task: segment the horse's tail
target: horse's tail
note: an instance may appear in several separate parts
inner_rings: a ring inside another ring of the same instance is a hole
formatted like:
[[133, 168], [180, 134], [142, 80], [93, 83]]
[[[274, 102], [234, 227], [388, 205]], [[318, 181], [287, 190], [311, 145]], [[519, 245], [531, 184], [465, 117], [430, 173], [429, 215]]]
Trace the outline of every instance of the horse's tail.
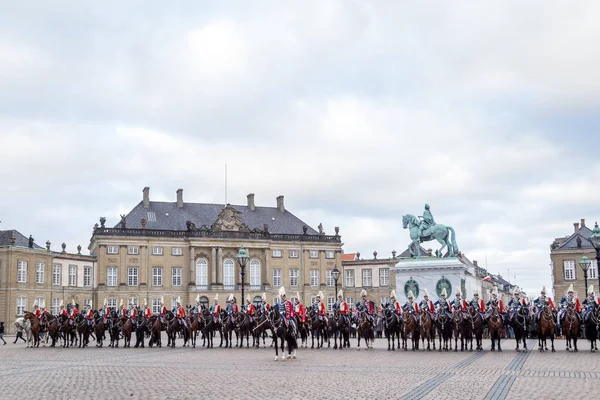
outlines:
[[459, 250], [459, 248], [458, 248], [455, 236], [456, 236], [455, 233], [454, 229], [450, 226], [447, 227], [450, 232], [450, 237], [451, 243], [453, 250], [452, 252], [455, 254], [458, 254]]

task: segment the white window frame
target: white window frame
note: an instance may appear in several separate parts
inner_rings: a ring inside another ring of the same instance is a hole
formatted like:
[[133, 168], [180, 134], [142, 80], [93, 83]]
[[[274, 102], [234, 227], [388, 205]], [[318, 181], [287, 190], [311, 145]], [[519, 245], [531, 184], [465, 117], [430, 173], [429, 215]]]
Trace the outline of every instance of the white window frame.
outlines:
[[196, 262], [196, 287], [208, 287], [208, 260], [205, 258], [199, 258]]
[[299, 258], [299, 251], [295, 249], [291, 249], [290, 251], [289, 249], [288, 256], [290, 258]]
[[110, 245], [108, 246], [107, 247], [107, 254], [119, 254], [119, 246]]
[[84, 266], [83, 275], [83, 286], [86, 287], [91, 287], [92, 273], [92, 267], [90, 266]]
[[152, 255], [155, 256], [162, 256], [163, 254], [163, 247], [158, 246], [154, 246], [153, 248], [152, 246]]
[[293, 287], [298, 287], [299, 283], [299, 273], [298, 269], [290, 269], [290, 286]]
[[[593, 259], [591, 262], [590, 266], [588, 270], [588, 279], [598, 279], [598, 267], [597, 260]], [[587, 287], [586, 290], [587, 292]]]
[[310, 306], [311, 306], [315, 303], [316, 299], [316, 296], [311, 296], [310, 302]]
[[135, 307], [139, 306], [139, 301], [138, 297], [129, 297], [127, 303], [127, 305], [128, 307], [133, 304]]
[[381, 268], [379, 271], [379, 286], [382, 287], [389, 286], [389, 268]]
[[36, 263], [36, 284], [44, 284], [45, 282], [45, 262], [39, 261], [37, 262]]
[[76, 287], [77, 285], [77, 279], [78, 267], [79, 266], [73, 264], [69, 265], [69, 277], [68, 286], [72, 287]]
[[24, 260], [18, 260], [17, 277], [17, 282], [20, 283], [26, 283], [27, 281], [27, 276], [28, 262]]
[[279, 303], [279, 298], [277, 297], [273, 297], [273, 301], [271, 305], [274, 305]]
[[344, 272], [344, 281], [345, 287], [355, 287], [355, 270], [353, 269], [345, 269]]
[[181, 287], [182, 285], [182, 268], [180, 267], [173, 267], [172, 270], [172, 286], [175, 287]]
[[281, 258], [282, 256], [282, 250], [278, 249], [273, 249], [272, 252], [272, 257], [275, 258]]
[[348, 308], [354, 308], [355, 304], [355, 298], [353, 297], [346, 297], [346, 301], [348, 305]]
[[172, 297], [171, 300], [171, 306], [170, 310], [172, 310], [177, 307], [177, 297]]
[[282, 286], [282, 270], [280, 269], [273, 269], [272, 271], [273, 277], [272, 284], [274, 288], [276, 288]]
[[223, 285], [229, 287], [233, 287], [235, 284], [235, 264], [233, 260], [234, 259], [225, 259], [223, 262]]
[[335, 251], [331, 250], [327, 250], [326, 252], [325, 250], [325, 258], [328, 259], [334, 259], [335, 257]]
[[37, 296], [35, 301], [35, 305], [36, 304], [41, 308], [42, 303], [45, 303], [45, 298], [42, 296]]
[[107, 298], [107, 307], [110, 307], [111, 309], [116, 311], [116, 310], [118, 303], [118, 299], [113, 297], [109, 298]]
[[152, 298], [151, 301], [151, 312], [154, 314], [158, 314], [160, 313], [161, 303], [161, 298]]
[[576, 280], [576, 276], [575, 261], [573, 260], [564, 260], [563, 264], [564, 272], [564, 280]]
[[250, 262], [250, 271], [249, 282], [251, 287], [257, 287], [261, 286], [261, 266], [260, 261], [256, 259], [252, 259]]
[[332, 275], [333, 270], [326, 270], [326, 286], [332, 287], [335, 286], [335, 281], [333, 278], [333, 273]]
[[118, 286], [118, 268], [116, 267], [108, 267], [107, 269], [107, 273], [106, 286], [109, 287], [114, 287]]
[[84, 307], [90, 306], [91, 300], [92, 299], [84, 299], [83, 303]]
[[139, 268], [137, 267], [128, 267], [128, 275], [127, 286], [134, 287], [138, 286], [139, 284]]
[[174, 256], [183, 256], [183, 248], [181, 247], [174, 247], [172, 248], [171, 249], [171, 255]]
[[62, 279], [61, 281], [62, 275], [62, 264], [53, 264], [53, 268], [52, 283], [54, 285], [61, 285], [62, 283]]
[[372, 287], [372, 270], [367, 268], [366, 269], [362, 269], [361, 276], [362, 274], [362, 287]]
[[317, 250], [310, 250], [309, 253], [309, 258], [314, 259], [318, 259], [319, 257], [319, 251]]
[[128, 255], [139, 255], [139, 246], [128, 246]]
[[161, 267], [153, 267], [152, 270], [152, 286], [155, 287], [159, 287], [163, 286], [163, 268]]
[[60, 311], [60, 304], [61, 298], [52, 298], [51, 310], [51, 314], [56, 315], [58, 315]]
[[334, 305], [336, 301], [336, 297], [327, 297], [327, 311], [329, 312], [333, 312], [333, 305]]
[[27, 297], [25, 296], [18, 296], [16, 300], [16, 314], [18, 317], [22, 317], [27, 306]]
[[380, 305], [389, 304], [390, 302], [390, 298], [385, 296], [380, 298]]
[[310, 272], [310, 286], [311, 286], [315, 287], [320, 285], [320, 277], [319, 270], [317, 269], [311, 269]]

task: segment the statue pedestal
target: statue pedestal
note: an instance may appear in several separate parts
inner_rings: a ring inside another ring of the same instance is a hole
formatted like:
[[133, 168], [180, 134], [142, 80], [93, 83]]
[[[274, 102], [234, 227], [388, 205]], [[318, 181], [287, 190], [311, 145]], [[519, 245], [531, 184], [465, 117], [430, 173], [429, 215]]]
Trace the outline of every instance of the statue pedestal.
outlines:
[[396, 274], [396, 290], [397, 300], [402, 304], [407, 301], [408, 290], [412, 290], [416, 301], [420, 302], [423, 298], [424, 288], [429, 292], [429, 299], [434, 301], [438, 300], [444, 286], [447, 291], [447, 299], [452, 300], [455, 298], [456, 290], [460, 288], [463, 293], [463, 298], [469, 300], [473, 298], [473, 292], [477, 285], [474, 268], [470, 265], [462, 262], [459, 258], [453, 257], [443, 258], [423, 257], [419, 259], [401, 259], [395, 267], [391, 268], [391, 272]]

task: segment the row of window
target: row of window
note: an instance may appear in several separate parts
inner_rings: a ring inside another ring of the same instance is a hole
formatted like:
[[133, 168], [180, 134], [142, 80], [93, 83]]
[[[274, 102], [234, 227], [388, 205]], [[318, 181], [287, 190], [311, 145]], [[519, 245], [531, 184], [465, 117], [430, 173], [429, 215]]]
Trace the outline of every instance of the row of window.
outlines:
[[[362, 287], [369, 287], [373, 286], [372, 281], [372, 269], [361, 269], [362, 281]], [[344, 275], [344, 287], [355, 287], [355, 270], [345, 270]], [[383, 268], [379, 270], [379, 286], [389, 286], [389, 268]], [[273, 269], [273, 275], [272, 286], [277, 287], [282, 285], [282, 269]], [[310, 271], [310, 286], [320, 286], [320, 271], [314, 269]], [[298, 269], [290, 269], [290, 286], [298, 286]], [[332, 274], [332, 270], [327, 270], [325, 282], [327, 286], [334, 286], [335, 282]]]
[[[107, 253], [112, 255], [119, 254], [119, 246], [112, 245], [107, 247]], [[173, 247], [171, 250], [171, 256], [183, 256], [183, 248], [179, 247]], [[128, 246], [127, 254], [132, 255], [139, 255], [139, 246]], [[164, 254], [163, 247], [155, 246], [152, 249], [152, 255], [157, 256], [161, 256]], [[283, 254], [283, 251], [279, 249], [274, 249], [272, 252], [272, 258], [281, 258]], [[288, 251], [288, 258], [299, 258], [299, 251], [293, 249]], [[329, 250], [325, 252], [325, 259], [335, 259], [335, 251]], [[315, 259], [319, 258], [319, 250], [309, 250], [309, 257]]]
[[[567, 260], [563, 262], [564, 278], [566, 280], [576, 280], [576, 270], [577, 272], [576, 263], [574, 260]], [[587, 272], [588, 279], [598, 279], [598, 267], [597, 260], [593, 259], [595, 260], [590, 260], [591, 264]]]
[[[282, 258], [283, 254], [283, 251], [279, 249], [273, 249], [272, 252], [272, 258]], [[299, 258], [299, 251], [293, 249], [288, 251], [288, 258]], [[319, 258], [319, 250], [309, 250], [309, 258], [315, 259]], [[327, 250], [325, 253], [325, 259], [335, 259], [335, 251]]]
[[[23, 260], [18, 260], [17, 271], [17, 283], [27, 283], [28, 262]], [[46, 279], [46, 266], [44, 262], [37, 262], [36, 267], [35, 284], [44, 284]], [[52, 271], [52, 285], [62, 285], [62, 264], [54, 264]], [[76, 265], [69, 265], [68, 276], [68, 286], [77, 286], [78, 266]], [[91, 266], [83, 266], [83, 286], [87, 287], [91, 286], [92, 274], [92, 270]]]

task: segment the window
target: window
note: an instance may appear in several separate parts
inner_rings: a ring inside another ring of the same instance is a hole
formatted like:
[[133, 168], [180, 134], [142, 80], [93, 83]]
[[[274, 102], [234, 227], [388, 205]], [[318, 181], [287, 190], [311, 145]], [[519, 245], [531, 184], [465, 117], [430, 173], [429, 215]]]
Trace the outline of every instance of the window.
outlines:
[[162, 268], [153, 268], [152, 271], [152, 286], [162, 286]]
[[389, 286], [389, 268], [379, 269], [379, 275], [380, 279], [379, 285], [382, 286]]
[[171, 310], [176, 309], [177, 305], [177, 299], [176, 297], [172, 297], [171, 300]]
[[61, 299], [59, 298], [54, 298], [52, 299], [51, 310], [51, 314], [56, 315], [58, 315], [60, 311], [60, 303]]
[[136, 267], [129, 267], [128, 270], [128, 286], [138, 286], [138, 268]]
[[173, 247], [172, 250], [171, 254], [174, 256], [182, 256], [183, 254], [183, 248], [179, 247]]
[[106, 285], [109, 286], [113, 287], [117, 286], [117, 268], [115, 267], [110, 267], [108, 268], [107, 269], [107, 278]]
[[226, 259], [223, 263], [223, 285], [231, 287], [234, 286], [234, 261], [230, 259]]
[[37, 262], [36, 265], [36, 284], [44, 284], [45, 280], [45, 263], [43, 262]]
[[331, 312], [333, 311], [333, 307], [335, 303], [336, 299], [335, 297], [328, 297], [327, 300], [327, 309], [330, 313]]
[[390, 302], [390, 298], [388, 297], [381, 297], [380, 300], [380, 304], [382, 305], [389, 304]]
[[86, 287], [90, 287], [91, 285], [91, 272], [92, 270], [90, 266], [84, 266], [83, 285]]
[[346, 300], [347, 303], [349, 308], [353, 308], [355, 305], [355, 299], [352, 297], [347, 297]]
[[274, 250], [276, 249], [272, 250], [272, 257], [275, 258], [281, 258], [282, 256], [282, 251], [280, 250]]
[[53, 271], [52, 284], [55, 285], [61, 285], [61, 275], [62, 265], [60, 264], [54, 264], [53, 267]]
[[273, 274], [273, 287], [278, 287], [282, 286], [282, 282], [281, 271], [280, 269], [274, 269], [272, 270]]
[[182, 268], [172, 268], [172, 286], [182, 286]]
[[131, 255], [138, 255], [139, 253], [139, 247], [137, 246], [128, 246], [128, 254]]
[[108, 298], [107, 301], [107, 307], [109, 307], [114, 310], [115, 309], [117, 308], [117, 298]]
[[77, 265], [69, 265], [69, 286], [77, 286]]
[[564, 279], [567, 280], [575, 280], [575, 262], [572, 260], [567, 260], [569, 261], [564, 261]]
[[298, 250], [289, 250], [289, 258], [298, 258], [299, 256]]
[[17, 275], [17, 282], [20, 283], [26, 283], [27, 279], [27, 261], [23, 261], [19, 260], [18, 262]]
[[309, 253], [309, 257], [312, 258], [319, 258], [319, 251], [313, 250], [312, 249]]
[[312, 296], [314, 297], [311, 297], [311, 301], [310, 302], [311, 306], [315, 303], [316, 299], [316, 296]]
[[130, 297], [127, 304], [130, 306], [132, 305], [137, 307], [139, 303], [137, 297]]
[[161, 256], [163, 255], [163, 248], [161, 247], [153, 247], [152, 250], [152, 255]]
[[290, 269], [290, 286], [297, 287], [298, 285], [298, 270], [296, 269]]
[[24, 315], [24, 311], [26, 307], [26, 302], [27, 298], [24, 296], [19, 296], [17, 299], [16, 311], [17, 315], [18, 316], [22, 316]]
[[158, 314], [160, 313], [161, 303], [161, 298], [153, 298], [151, 302], [151, 312], [154, 314]]
[[201, 258], [197, 260], [196, 265], [196, 286], [205, 287], [209, 286], [208, 285], [208, 262], [205, 258]]
[[348, 287], [354, 287], [355, 285], [355, 271], [353, 270], [347, 269], [344, 271], [345, 277], [345, 286]]
[[372, 286], [372, 270], [368, 269], [363, 269], [362, 272], [362, 286], [364, 287], [368, 287]]
[[261, 284], [261, 278], [260, 263], [258, 260], [254, 259], [250, 261], [250, 286], [253, 287], [259, 287]]
[[[591, 279], [597, 279], [598, 277], [598, 267], [597, 260], [593, 259], [595, 260], [591, 260], [591, 264], [588, 270], [588, 278]], [[587, 289], [586, 287], [586, 291], [587, 293]]]
[[326, 270], [326, 285], [329, 286], [333, 286], [335, 285], [335, 281], [334, 281], [332, 273], [332, 270]]
[[44, 306], [45, 301], [45, 298], [40, 296], [41, 297], [36, 297], [35, 305], [36, 304], [41, 308], [43, 304]]
[[90, 306], [91, 303], [91, 299], [84, 299], [84, 303], [83, 301], [84, 307]]
[[273, 297], [273, 302], [270, 304], [274, 305], [279, 303], [279, 298], [277, 297]]
[[313, 270], [310, 270], [310, 285], [313, 286], [318, 286], [319, 284], [319, 270]]
[[107, 246], [107, 254], [118, 254], [119, 252], [119, 247], [117, 246]]
[[334, 259], [335, 257], [335, 251], [330, 251], [330, 250], [325, 252], [325, 258], [330, 259]]

